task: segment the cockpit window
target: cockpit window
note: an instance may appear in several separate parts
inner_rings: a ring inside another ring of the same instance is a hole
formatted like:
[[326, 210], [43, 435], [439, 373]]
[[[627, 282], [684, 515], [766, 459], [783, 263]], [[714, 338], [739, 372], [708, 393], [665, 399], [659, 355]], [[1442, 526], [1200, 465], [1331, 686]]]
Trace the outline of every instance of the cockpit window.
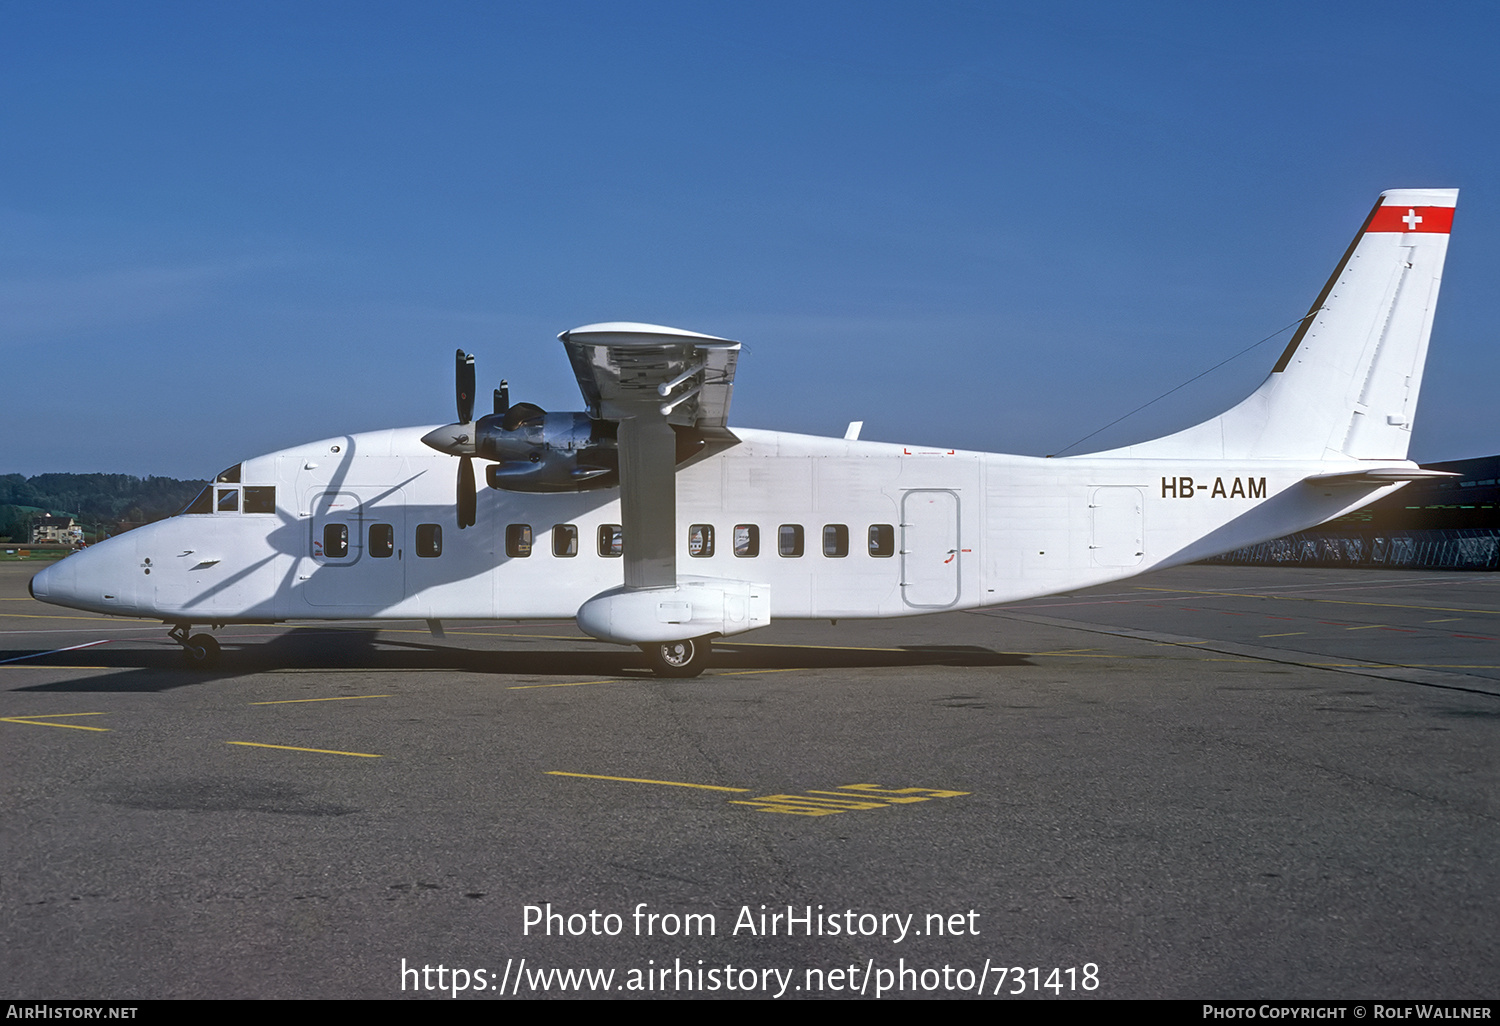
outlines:
[[201, 513], [205, 514], [213, 512], [213, 486], [207, 486], [189, 503], [175, 515]]
[[248, 486], [243, 489], [243, 513], [275, 513], [275, 486]]
[[239, 488], [218, 488], [217, 493], [217, 512], [237, 512], [239, 508]]
[[216, 483], [227, 484], [236, 484], [241, 482], [241, 464], [235, 464], [235, 465], [221, 472], [216, 478]]

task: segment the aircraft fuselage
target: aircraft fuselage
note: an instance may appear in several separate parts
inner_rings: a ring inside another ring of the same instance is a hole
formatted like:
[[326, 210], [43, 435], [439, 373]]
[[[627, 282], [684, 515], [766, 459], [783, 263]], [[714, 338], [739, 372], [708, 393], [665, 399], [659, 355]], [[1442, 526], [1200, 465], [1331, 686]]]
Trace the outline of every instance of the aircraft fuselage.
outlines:
[[[737, 429], [738, 442], [686, 463], [677, 470], [677, 568], [684, 577], [752, 583], [769, 596], [770, 619], [894, 617], [997, 604], [1091, 585], [1197, 559], [1314, 525], [1371, 501], [1395, 486], [1321, 488], [1302, 479], [1339, 468], [1325, 460], [1149, 460], [1108, 457], [1045, 459]], [[37, 577], [36, 598], [98, 612], [190, 623], [360, 618], [401, 619], [573, 618], [588, 599], [623, 583], [618, 488], [550, 494], [481, 489], [476, 526], [459, 531], [454, 514], [452, 459], [423, 445], [421, 427], [342, 436], [243, 461], [236, 481], [214, 483], [211, 512], [186, 513], [135, 530], [69, 557]]]

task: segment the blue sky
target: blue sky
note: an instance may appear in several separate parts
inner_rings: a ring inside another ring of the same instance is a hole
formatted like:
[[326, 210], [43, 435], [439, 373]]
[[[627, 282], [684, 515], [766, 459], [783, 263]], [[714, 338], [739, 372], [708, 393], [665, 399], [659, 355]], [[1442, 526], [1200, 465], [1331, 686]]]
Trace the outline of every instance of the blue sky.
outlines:
[[[507, 376], [514, 396], [557, 410], [582, 406], [556, 332], [598, 320], [646, 320], [743, 340], [732, 422], [835, 436], [861, 418], [868, 438], [1033, 454], [1051, 453], [1303, 315], [1381, 189], [1458, 186], [1462, 191], [1411, 455], [1429, 461], [1498, 452], [1500, 208], [1500, 9], [1491, 4], [1363, 4], [643, 3], [0, 3], [0, 472], [99, 471], [202, 477], [250, 455], [344, 432], [452, 419], [452, 350], [476, 351], [482, 390]], [[1246, 395], [1274, 363], [1285, 334], [1073, 451], [1101, 448], [1183, 427]]]

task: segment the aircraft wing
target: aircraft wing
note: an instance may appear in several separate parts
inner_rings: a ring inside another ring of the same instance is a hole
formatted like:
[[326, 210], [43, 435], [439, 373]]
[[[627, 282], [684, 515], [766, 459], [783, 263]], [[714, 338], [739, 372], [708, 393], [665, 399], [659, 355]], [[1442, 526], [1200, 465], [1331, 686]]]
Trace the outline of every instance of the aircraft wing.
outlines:
[[628, 322], [611, 322], [585, 326], [561, 334], [591, 418], [617, 422], [625, 589], [673, 587], [677, 586], [675, 477], [677, 460], [676, 427], [692, 428], [702, 434], [731, 438], [726, 423], [740, 344], [734, 341], [666, 327]]
[[558, 335], [567, 351], [590, 415], [596, 419], [619, 420], [639, 416], [645, 406], [654, 406], [667, 423], [713, 433], [725, 430], [740, 342], [668, 327], [630, 322], [610, 322], [585, 326]]

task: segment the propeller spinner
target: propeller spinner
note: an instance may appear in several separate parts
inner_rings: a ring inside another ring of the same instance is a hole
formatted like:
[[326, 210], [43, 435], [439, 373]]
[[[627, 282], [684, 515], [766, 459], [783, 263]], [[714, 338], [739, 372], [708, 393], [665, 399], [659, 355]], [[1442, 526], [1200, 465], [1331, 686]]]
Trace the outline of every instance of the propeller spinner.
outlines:
[[460, 349], [455, 354], [455, 387], [458, 422], [435, 429], [423, 437], [422, 441], [434, 449], [460, 457], [456, 489], [457, 521], [460, 529], [474, 525], [477, 502], [475, 478], [472, 458], [476, 451], [478, 427], [473, 418], [474, 397], [476, 376], [473, 356]]

